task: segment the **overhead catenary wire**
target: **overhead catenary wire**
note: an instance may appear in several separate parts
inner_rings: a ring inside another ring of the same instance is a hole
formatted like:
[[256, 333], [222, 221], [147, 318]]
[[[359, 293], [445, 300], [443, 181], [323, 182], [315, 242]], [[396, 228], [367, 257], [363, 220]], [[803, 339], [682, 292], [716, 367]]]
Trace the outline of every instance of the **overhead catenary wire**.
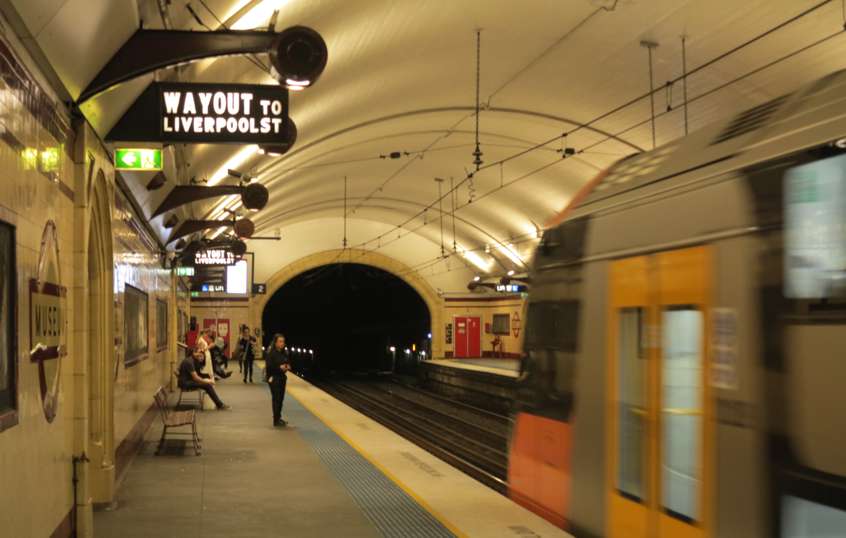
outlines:
[[[735, 78], [702, 93], [690, 99], [690, 102], [695, 102], [727, 87], [737, 82], [764, 70], [844, 34], [841, 29], [835, 32], [786, 54]], [[620, 134], [626, 133], [651, 121], [651, 118], [647, 118], [605, 138], [595, 142], [578, 151], [577, 154], [582, 154]], [[510, 180], [502, 186], [507, 187], [563, 161], [559, 159]], [[483, 194], [480, 198], [486, 197], [500, 191], [501, 186]], [[463, 252], [483, 251], [484, 247], [467, 249]], [[422, 227], [406, 230], [406, 235], [415, 233]], [[670, 112], [666, 112], [656, 115], [660, 117]], [[436, 261], [442, 258], [438, 257], [431, 261]]]
[[[497, 161], [488, 163], [480, 167], [479, 172], [493, 166], [503, 164], [544, 147], [561, 138], [587, 128], [647, 98], [652, 98], [657, 89], [653, 88], [648, 92], [633, 98], [597, 116], [585, 123], [578, 125], [570, 130], [533, 145]], [[685, 77], [699, 72], [727, 57], [818, 10], [834, 0], [824, 0], [737, 45], [692, 69], [684, 75], [679, 76], [669, 81], [673, 85]], [[394, 229], [401, 229], [420, 215], [416, 214], [397, 225], [394, 225]], [[600, 141], [582, 149], [582, 151], [595, 147], [617, 135], [607, 136]], [[473, 176], [468, 174], [454, 186], [458, 189]], [[435, 200], [427, 207], [431, 207], [439, 201]], [[366, 243], [373, 241], [369, 239]]]
[[[646, 94], [634, 98], [597, 116], [588, 122], [575, 127], [571, 130], [519, 151], [505, 158], [480, 168], [480, 171], [491, 166], [503, 164], [546, 146], [550, 143], [567, 135], [589, 127], [594, 124], [638, 102], [644, 98], [654, 95], [652, 91]], [[815, 5], [742, 43], [674, 79], [672, 83], [698, 72], [784, 27], [804, 17], [831, 2], [833, 0], [826, 0]], [[839, 31], [799, 49], [753, 71], [736, 78], [685, 102], [693, 102], [728, 86], [753, 74], [840, 35]], [[581, 149], [578, 153], [583, 153], [619, 135], [615, 133]], [[399, 225], [392, 226], [392, 230], [399, 231], [420, 214], [416, 214]], [[446, 194], [440, 193], [438, 199], [422, 209], [425, 211], [441, 201]], [[648, 119], [619, 132], [625, 133], [652, 120]], [[467, 179], [466, 177], [455, 186], [457, 190]], [[365, 245], [375, 241], [375, 237], [360, 244]], [[463, 118], [451, 127], [452, 130], [466, 118]], [[503, 188], [515, 182], [511, 181], [499, 188]], [[389, 232], [376, 236], [380, 238], [386, 236]], [[487, 192], [483, 197], [494, 193]], [[440, 138], [434, 141], [430, 146], [435, 144]]]

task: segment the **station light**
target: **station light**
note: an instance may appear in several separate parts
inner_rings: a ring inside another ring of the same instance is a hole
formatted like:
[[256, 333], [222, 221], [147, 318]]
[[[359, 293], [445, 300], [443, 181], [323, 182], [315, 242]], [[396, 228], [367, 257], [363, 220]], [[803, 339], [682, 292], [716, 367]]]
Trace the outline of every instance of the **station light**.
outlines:
[[494, 262], [486, 260], [473, 251], [469, 251], [461, 245], [457, 245], [457, 249], [464, 258], [471, 263], [484, 272], [489, 272]]
[[420, 355], [425, 357], [426, 356], [426, 352], [424, 351], [422, 351], [421, 350]]
[[508, 258], [515, 264], [521, 266], [525, 266], [525, 262], [523, 260], [514, 248], [514, 246], [509, 244], [497, 243], [496, 246], [497, 249]]
[[312, 356], [314, 352], [313, 351], [313, 350], [309, 349], [309, 354], [312, 354]]
[[432, 338], [432, 333], [431, 332], [429, 333], [428, 334], [427, 336], [429, 340], [430, 339]]
[[412, 353], [411, 352], [411, 350], [409, 349], [405, 349], [405, 353], [408, 354]]
[[396, 350], [395, 346], [390, 346], [389, 349], [391, 352], [395, 352]]
[[478, 275], [475, 275], [473, 279], [474, 282], [479, 282], [481, 279], [482, 278]]
[[513, 270], [509, 270], [507, 273], [508, 276], [513, 276], [515, 273], [515, 271]]

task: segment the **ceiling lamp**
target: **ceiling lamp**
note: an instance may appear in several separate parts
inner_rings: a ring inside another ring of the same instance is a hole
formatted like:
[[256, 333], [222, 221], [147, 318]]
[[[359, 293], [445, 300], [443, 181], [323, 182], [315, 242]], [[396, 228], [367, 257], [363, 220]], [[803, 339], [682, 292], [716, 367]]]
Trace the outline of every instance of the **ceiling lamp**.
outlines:
[[294, 26], [285, 30], [279, 35], [270, 52], [270, 59], [272, 68], [271, 73], [282, 85], [292, 91], [300, 91], [314, 84], [322, 73], [327, 63], [328, 53], [325, 41], [315, 30], [302, 26]]
[[277, 143], [260, 145], [259, 148], [259, 153], [271, 156], [280, 156], [289, 151], [296, 141], [298, 132], [294, 121], [290, 119], [288, 121], [287, 129], [285, 129], [285, 138]]

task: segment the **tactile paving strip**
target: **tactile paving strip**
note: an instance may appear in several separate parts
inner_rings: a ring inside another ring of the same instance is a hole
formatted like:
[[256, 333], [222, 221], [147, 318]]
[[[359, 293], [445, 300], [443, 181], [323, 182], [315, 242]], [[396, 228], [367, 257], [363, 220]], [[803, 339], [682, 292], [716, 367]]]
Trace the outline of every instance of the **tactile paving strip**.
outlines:
[[285, 414], [302, 438], [309, 443], [329, 470], [341, 483], [374, 526], [387, 538], [438, 538], [455, 536], [419, 504], [304, 407], [289, 394], [285, 398]]

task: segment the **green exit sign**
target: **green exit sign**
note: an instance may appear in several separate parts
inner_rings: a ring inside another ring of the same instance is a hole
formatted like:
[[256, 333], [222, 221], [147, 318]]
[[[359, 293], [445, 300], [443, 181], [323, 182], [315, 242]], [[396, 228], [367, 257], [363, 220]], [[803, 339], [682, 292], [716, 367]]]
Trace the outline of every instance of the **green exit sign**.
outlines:
[[149, 171], [158, 171], [162, 170], [162, 149], [115, 149], [115, 169], [120, 170]]

